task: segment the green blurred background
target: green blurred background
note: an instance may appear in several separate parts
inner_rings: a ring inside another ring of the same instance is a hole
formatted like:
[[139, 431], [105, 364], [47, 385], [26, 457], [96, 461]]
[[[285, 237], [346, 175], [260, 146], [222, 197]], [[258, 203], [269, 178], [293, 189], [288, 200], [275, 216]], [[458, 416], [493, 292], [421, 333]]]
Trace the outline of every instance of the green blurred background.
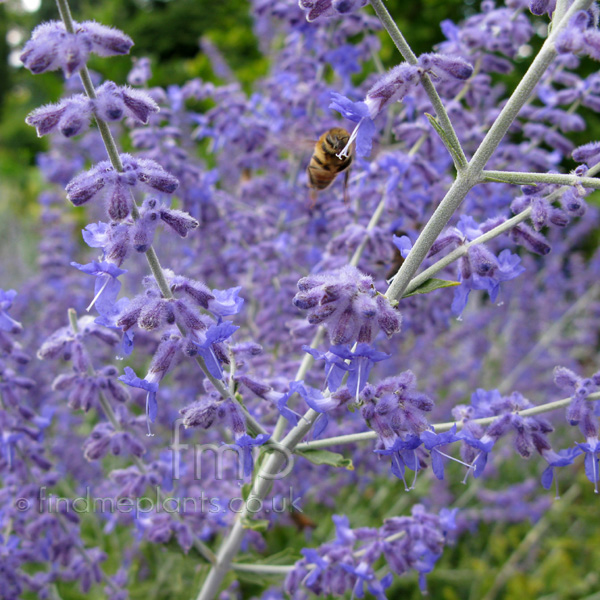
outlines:
[[[600, 600], [600, 579], [596, 571], [600, 560], [600, 533], [597, 497], [581, 472], [578, 486], [532, 529], [529, 523], [516, 525], [496, 524], [484, 525], [477, 533], [464, 537], [456, 548], [448, 550], [430, 579], [431, 597], [449, 600], [491, 598], [557, 600]], [[1, 271], [0, 286], [10, 283], [14, 288], [35, 269], [37, 197], [44, 184], [35, 167], [35, 154], [46, 149], [46, 140], [37, 138], [34, 129], [24, 124], [27, 113], [42, 104], [59, 99], [63, 77], [57, 72], [34, 77], [18, 65], [19, 50], [39, 22], [56, 18], [55, 3], [46, 0], [34, 11], [35, 5], [24, 6], [21, 0], [10, 0], [0, 6], [0, 257]], [[118, 26], [135, 40], [132, 56], [150, 56], [154, 75], [151, 85], [181, 84], [193, 76], [218, 82], [211, 69], [208, 58], [199, 51], [199, 39], [205, 35], [220, 49], [237, 77], [247, 89], [268, 70], [268, 64], [260, 54], [249, 14], [249, 4], [244, 0], [184, 0], [162, 1], [103, 0], [82, 2], [72, 1], [74, 19], [93, 19]], [[407, 35], [416, 53], [426, 52], [443, 39], [438, 23], [446, 18], [458, 21], [472, 12], [471, 3], [460, 0], [388, 0], [388, 8]], [[176, 548], [148, 546], [143, 567], [165, 575], [140, 585], [134, 598], [187, 598], [190, 580], [200, 576], [189, 557], [182, 557]], [[379, 484], [343, 501], [364, 524], [377, 525], [382, 518], [406, 509], [416, 498], [400, 500], [399, 487]], [[90, 64], [108, 78], [123, 83], [131, 65], [129, 56]], [[122, 558], [118, 546], [127, 543], [125, 531], [122, 538], [102, 536], [91, 525], [88, 534], [107, 550], [116, 566]], [[420, 598], [414, 577], [395, 581], [391, 598]], [[277, 527], [267, 535], [269, 548], [283, 550], [290, 547], [289, 532]], [[600, 122], [595, 115], [585, 114], [589, 129], [574, 141], [583, 143], [600, 137]], [[397, 52], [385, 34], [381, 34], [383, 64], [390, 67], [397, 62]], [[63, 598], [80, 598], [76, 587], [60, 589]], [[243, 585], [249, 595], [258, 590], [249, 576]], [[528, 65], [525, 60], [508, 79], [515, 81]], [[307, 543], [301, 534], [293, 545], [296, 552]], [[307, 515], [319, 515], [319, 507], [309, 507]], [[330, 521], [319, 523], [319, 529], [331, 527]], [[325, 530], [316, 537], [327, 537]]]

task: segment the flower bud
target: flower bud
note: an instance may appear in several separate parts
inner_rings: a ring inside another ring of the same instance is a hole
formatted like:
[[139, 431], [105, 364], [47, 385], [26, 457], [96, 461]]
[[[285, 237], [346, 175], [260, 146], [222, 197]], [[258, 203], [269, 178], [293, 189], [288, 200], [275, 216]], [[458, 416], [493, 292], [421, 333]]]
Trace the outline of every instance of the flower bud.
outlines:
[[183, 238], [187, 237], [188, 232], [198, 227], [199, 226], [199, 222], [187, 213], [179, 210], [167, 209], [160, 210], [160, 218], [168, 225], [179, 235]]
[[441, 54], [431, 53], [429, 54], [424, 54], [419, 57], [419, 65], [425, 70], [434, 72], [438, 76], [443, 79], [447, 79], [449, 77], [460, 80], [466, 80], [473, 74], [473, 67], [463, 59], [457, 56], [450, 56]]
[[385, 106], [402, 99], [418, 82], [418, 68], [412, 65], [406, 63], [402, 63], [391, 70], [378, 81], [367, 93], [365, 100], [371, 119], [381, 112]]
[[147, 125], [151, 114], [159, 112], [159, 108], [155, 101], [146, 92], [139, 90], [135, 90], [131, 88], [121, 88], [122, 99], [126, 109], [126, 113], [137, 121]]
[[97, 116], [104, 121], [117, 121], [121, 119], [124, 113], [124, 104], [121, 92], [117, 85], [111, 81], [107, 81], [96, 90], [97, 97], [94, 101], [94, 109]]
[[577, 147], [572, 153], [572, 157], [576, 162], [585, 163], [589, 165], [595, 165], [600, 159], [600, 142], [593, 142]]
[[473, 245], [468, 250], [468, 255], [470, 264], [477, 275], [484, 277], [487, 276], [492, 276], [498, 265], [496, 257], [488, 249], [482, 245]]
[[584, 215], [587, 209], [587, 206], [584, 200], [580, 197], [575, 189], [571, 187], [563, 194], [560, 200], [561, 206], [569, 216], [579, 217]]
[[513, 240], [518, 244], [523, 246], [533, 252], [542, 255], [546, 255], [551, 251], [551, 247], [546, 240], [541, 234], [534, 231], [528, 226], [523, 224], [519, 224], [512, 229], [510, 233]]
[[112, 189], [111, 195], [109, 196], [107, 210], [108, 214], [113, 220], [118, 221], [125, 219], [129, 214], [131, 210], [131, 191], [125, 187], [125, 184], [122, 177], [118, 177]]
[[367, 0], [333, 0], [332, 5], [333, 9], [337, 12], [341, 14], [347, 14], [355, 11], [363, 7], [367, 4]]

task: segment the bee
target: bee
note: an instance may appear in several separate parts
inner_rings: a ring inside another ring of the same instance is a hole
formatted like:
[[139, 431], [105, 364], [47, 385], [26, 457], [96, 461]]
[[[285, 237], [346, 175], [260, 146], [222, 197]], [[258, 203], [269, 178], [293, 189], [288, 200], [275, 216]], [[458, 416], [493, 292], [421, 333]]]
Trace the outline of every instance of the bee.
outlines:
[[311, 208], [315, 205], [318, 191], [323, 190], [331, 185], [339, 173], [345, 171], [344, 188], [344, 202], [348, 202], [347, 187], [348, 183], [349, 169], [353, 159], [354, 144], [350, 147], [349, 156], [338, 158], [339, 153], [345, 148], [351, 136], [345, 129], [336, 127], [329, 130], [322, 134], [315, 145], [311, 159], [307, 169], [307, 173], [311, 192]]

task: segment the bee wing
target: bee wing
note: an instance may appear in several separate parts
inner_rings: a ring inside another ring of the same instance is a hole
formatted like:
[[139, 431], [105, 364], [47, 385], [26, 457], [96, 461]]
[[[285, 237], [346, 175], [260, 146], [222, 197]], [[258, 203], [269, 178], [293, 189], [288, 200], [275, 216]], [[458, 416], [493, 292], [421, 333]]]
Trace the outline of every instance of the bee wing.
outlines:
[[316, 144], [318, 140], [315, 139], [313, 140], [306, 138], [302, 138], [296, 142], [296, 144], [299, 148], [300, 149], [306, 152], [310, 152], [312, 153]]
[[281, 136], [272, 140], [275, 145], [282, 150], [297, 155], [299, 154], [312, 153], [317, 142], [317, 139], [312, 140], [308, 138], [296, 138], [288, 136]]

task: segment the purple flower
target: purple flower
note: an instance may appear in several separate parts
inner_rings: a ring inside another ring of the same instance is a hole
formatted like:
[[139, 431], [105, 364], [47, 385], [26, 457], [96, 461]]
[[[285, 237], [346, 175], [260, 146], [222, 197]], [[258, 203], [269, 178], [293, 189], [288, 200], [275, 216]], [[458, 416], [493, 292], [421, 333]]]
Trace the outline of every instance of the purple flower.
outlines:
[[26, 119], [26, 123], [36, 128], [38, 138], [56, 131], [68, 138], [83, 132], [88, 128], [92, 114], [92, 105], [90, 100], [85, 95], [79, 94], [61, 101], [57, 104], [46, 105], [38, 108], [28, 115]]
[[391, 305], [386, 297], [378, 293], [374, 288], [372, 278], [363, 274], [355, 267], [347, 266], [335, 272], [313, 275], [301, 279], [298, 283], [299, 291], [293, 301], [295, 306], [309, 311], [308, 320], [311, 324], [324, 324], [328, 329], [332, 344], [337, 346], [348, 344], [355, 340], [362, 343], [371, 343], [380, 328], [389, 338], [400, 329], [401, 316]]
[[437, 434], [433, 431], [428, 430], [421, 433], [420, 438], [423, 443], [425, 448], [430, 451], [432, 468], [435, 475], [440, 480], [444, 480], [444, 463], [443, 454], [436, 448], [461, 440], [460, 436], [456, 434], [457, 428], [455, 423], [452, 428], [446, 432]]
[[276, 399], [276, 402], [279, 413], [293, 425], [297, 425], [301, 415], [290, 409], [287, 405], [288, 400], [295, 394], [300, 392], [303, 385], [303, 381], [294, 381], [289, 383], [289, 390]]
[[391, 447], [374, 450], [378, 454], [391, 456], [391, 472], [404, 483], [406, 492], [410, 490], [406, 482], [405, 475], [405, 466], [416, 472], [419, 470], [419, 462], [415, 453], [415, 449], [421, 445], [422, 441], [417, 435], [409, 436], [404, 440], [399, 437], [397, 437]]
[[[119, 317], [130, 302], [128, 298], [122, 297], [112, 305], [110, 309], [95, 319], [95, 323], [104, 327], [121, 331], [121, 327], [116, 324]], [[133, 345], [134, 331], [131, 329], [123, 332], [121, 347], [122, 356], [129, 356], [133, 350]]]
[[473, 67], [459, 56], [452, 56], [441, 54], [430, 53], [419, 56], [419, 65], [424, 69], [432, 72], [438, 77], [444, 79], [451, 78], [459, 80], [467, 80], [473, 73]]
[[542, 484], [545, 489], [549, 489], [552, 484], [554, 477], [554, 468], [570, 465], [573, 463], [574, 459], [582, 453], [581, 448], [577, 447], [561, 450], [555, 452], [551, 450], [546, 450], [543, 454], [549, 465], [542, 474], [541, 481]]
[[217, 416], [218, 406], [218, 401], [213, 398], [208, 396], [203, 398], [199, 401], [179, 411], [184, 417], [183, 421], [185, 428], [194, 427], [200, 427], [207, 430], [213, 423]]
[[242, 288], [239, 286], [220, 291], [213, 288], [212, 292], [213, 298], [208, 301], [208, 310], [219, 317], [223, 317], [238, 314], [241, 310], [244, 303], [244, 299], [239, 297], [239, 293]]
[[5, 291], [0, 288], [0, 330], [3, 331], [14, 334], [19, 333], [22, 329], [22, 325], [11, 317], [7, 312], [11, 307], [15, 297], [17, 296], [17, 292], [14, 290]]
[[[350, 370], [347, 385], [350, 394], [357, 397], [367, 383], [371, 370], [375, 363], [388, 359], [391, 355], [376, 350], [366, 343], [358, 343], [354, 351], [350, 360]], [[330, 350], [335, 353], [334, 346]]]
[[[352, 353], [344, 346], [332, 346], [328, 352], [322, 352], [303, 344], [302, 349], [311, 355], [317, 360], [325, 360], [325, 384], [331, 393], [336, 391], [342, 383], [344, 375], [350, 370], [350, 365], [345, 362], [352, 358]], [[335, 348], [339, 350], [336, 352], [332, 351]]]
[[477, 452], [476, 456], [473, 462], [470, 466], [473, 470], [474, 477], [478, 478], [482, 475], [487, 463], [488, 455], [491, 451], [494, 445], [496, 440], [485, 434], [481, 439], [474, 436], [472, 433], [465, 429], [457, 434], [457, 437], [476, 450]]
[[244, 476], [247, 477], [251, 475], [253, 471], [254, 463], [252, 452], [253, 447], [262, 445], [268, 441], [271, 436], [267, 434], [260, 434], [253, 438], [246, 434], [236, 438], [235, 444], [229, 445], [227, 446], [237, 450], [241, 449], [243, 457]]
[[313, 429], [313, 438], [316, 439], [324, 432], [328, 424], [327, 412], [336, 408], [340, 405], [340, 400], [333, 396], [327, 396], [323, 394], [318, 390], [309, 386], [303, 385], [297, 390], [310, 408], [321, 414]]
[[362, 562], [356, 567], [341, 563], [342, 568], [356, 577], [356, 583], [353, 590], [353, 595], [358, 598], [364, 598], [364, 586], [366, 585], [369, 592], [376, 600], [387, 600], [387, 596], [384, 591], [390, 586], [393, 581], [393, 576], [390, 572], [379, 581], [376, 576], [371, 565], [366, 562]]
[[301, 348], [310, 354], [317, 360], [325, 360], [326, 385], [331, 392], [335, 392], [340, 386], [344, 375], [348, 373], [347, 387], [350, 394], [356, 396], [362, 390], [368, 379], [371, 370], [375, 363], [387, 359], [390, 355], [378, 351], [364, 343], [358, 343], [355, 352], [350, 351], [346, 346], [342, 345], [331, 346], [328, 352], [324, 353], [305, 345]]
[[133, 58], [133, 66], [127, 77], [127, 80], [130, 85], [137, 86], [143, 86], [152, 76], [150, 65], [150, 59], [145, 57], [140, 58]]
[[356, 143], [356, 152], [357, 156], [362, 157], [369, 156], [371, 151], [373, 134], [375, 134], [375, 126], [371, 117], [371, 112], [368, 105], [364, 102], [353, 102], [340, 94], [333, 92], [331, 94], [332, 101], [329, 107], [341, 113], [343, 117], [358, 124], [353, 131], [345, 148], [340, 152], [339, 157], [344, 157], [349, 155], [352, 144]]
[[[487, 291], [492, 302], [496, 301], [500, 288], [501, 283], [515, 278], [525, 271], [524, 267], [520, 265], [521, 260], [519, 256], [511, 253], [507, 248], [500, 253], [498, 257], [487, 262], [489, 269], [486, 265], [489, 255], [477, 254], [474, 263], [474, 270], [468, 256], [461, 264], [462, 266], [458, 279], [461, 284], [455, 288], [452, 309], [453, 314], [460, 315], [466, 306], [470, 292], [474, 290], [483, 290]], [[468, 251], [477, 247], [473, 246]]]
[[128, 53], [133, 44], [132, 40], [119, 30], [90, 21], [74, 24], [75, 33], [71, 34], [66, 31], [63, 22], [53, 21], [39, 25], [32, 33], [32, 37], [26, 44], [20, 58], [26, 68], [35, 74], [62, 68], [67, 78], [83, 67], [86, 63], [90, 52], [103, 56], [123, 55]]
[[205, 332], [201, 332], [197, 335], [205, 337], [203, 342], [193, 341], [199, 355], [202, 356], [211, 375], [217, 379], [223, 379], [223, 372], [221, 366], [222, 361], [215, 351], [216, 347], [230, 337], [239, 327], [230, 322], [226, 321], [219, 324], [215, 324], [209, 327]]
[[426, 416], [433, 408], [433, 401], [427, 396], [416, 391], [416, 376], [410, 371], [406, 371], [397, 376], [386, 378], [375, 386], [368, 384], [362, 390], [360, 398], [363, 404], [361, 414], [371, 428], [378, 433], [382, 445], [386, 448], [391, 448], [397, 439], [405, 440], [409, 437], [418, 436], [429, 427]]
[[599, 468], [600, 443], [597, 437], [589, 437], [586, 443], [578, 443], [577, 446], [585, 455], [584, 463], [586, 476], [590, 482], [594, 483], [595, 493], [598, 493], [598, 482], [600, 478]]
[[131, 212], [131, 188], [145, 188], [149, 191], [157, 191], [167, 194], [173, 193], [178, 187], [178, 180], [163, 169], [157, 162], [147, 159], [137, 159], [128, 154], [121, 154], [124, 172], [116, 172], [109, 161], [103, 161], [97, 164], [90, 170], [83, 173], [72, 179], [66, 187], [67, 197], [76, 207], [86, 203], [102, 194], [106, 200], [108, 214], [112, 220], [124, 220]]
[[149, 95], [142, 91], [118, 86], [109, 80], [96, 90], [97, 98], [92, 100], [81, 93], [62, 100], [58, 103], [46, 105], [38, 108], [28, 115], [26, 123], [35, 127], [39, 138], [56, 131], [69, 138], [85, 131], [89, 126], [92, 115], [104, 121], [119, 121], [123, 116], [127, 116], [138, 122], [147, 123], [150, 114], [158, 112], [159, 108]]
[[[141, 389], [147, 391], [146, 402], [146, 412], [147, 418], [150, 422], [154, 422], [156, 418], [158, 405], [157, 406], [156, 396], [158, 389], [159, 378], [155, 373], [153, 377], [150, 373], [143, 379], [139, 378], [131, 367], [125, 367], [125, 374], [117, 378], [128, 386]], [[149, 424], [148, 426], [148, 435], [151, 435]]]
[[[399, 236], [393, 235], [392, 241], [396, 247], [400, 252], [402, 258], [406, 259], [409, 253], [412, 248], [412, 242], [408, 236]], [[435, 253], [433, 251], [433, 247], [429, 254], [430, 256]]]
[[[367, 92], [364, 104], [368, 105], [369, 117], [373, 119], [385, 108], [394, 102], [402, 100], [407, 94], [417, 83], [419, 79], [419, 69], [415, 66], [403, 63], [393, 68], [386, 74]], [[330, 108], [336, 108], [330, 105]]]
[[142, 90], [137, 90], [124, 86], [118, 86], [111, 81], [107, 81], [99, 87], [96, 91], [97, 98], [93, 101], [93, 109], [96, 116], [105, 121], [115, 121], [119, 120], [124, 116], [129, 117], [135, 121], [144, 124], [148, 123], [150, 115], [159, 112], [159, 107], [151, 96], [146, 92]]
[[590, 143], [577, 147], [572, 153], [573, 160], [580, 163], [585, 163], [590, 166], [594, 166], [600, 159], [600, 142], [590, 142]]
[[93, 261], [85, 265], [74, 262], [70, 264], [83, 272], [96, 277], [94, 294], [96, 294], [87, 309], [88, 311], [95, 305], [100, 315], [105, 315], [110, 314], [114, 307], [121, 287], [121, 283], [118, 279], [119, 276], [127, 272], [108, 262], [101, 262]]
[[598, 424], [593, 414], [594, 410], [594, 403], [588, 401], [587, 398], [592, 392], [597, 391], [600, 386], [600, 372], [596, 373], [590, 378], [582, 378], [572, 371], [564, 367], [555, 367], [554, 372], [554, 381], [557, 386], [572, 395], [572, 399], [566, 411], [566, 418], [570, 425], [578, 425], [586, 439], [593, 439], [597, 437], [598, 433]]

